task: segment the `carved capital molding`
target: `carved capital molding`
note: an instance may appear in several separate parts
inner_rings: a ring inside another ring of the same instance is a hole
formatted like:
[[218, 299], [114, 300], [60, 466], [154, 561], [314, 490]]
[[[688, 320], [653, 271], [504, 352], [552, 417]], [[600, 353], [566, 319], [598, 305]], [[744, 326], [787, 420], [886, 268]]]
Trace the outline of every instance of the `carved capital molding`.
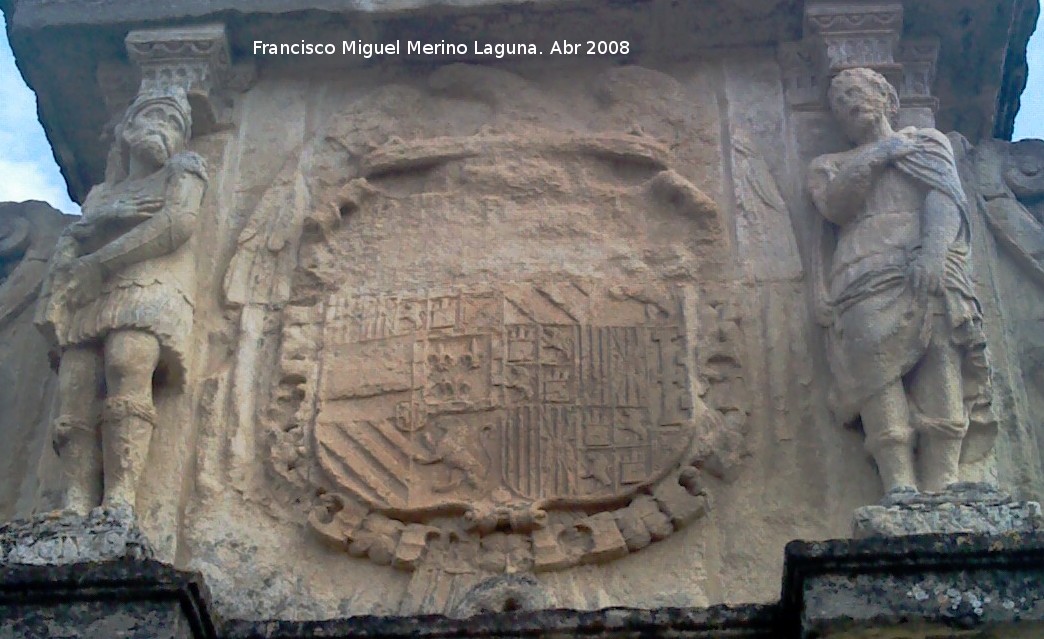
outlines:
[[798, 110], [822, 110], [826, 108], [826, 92], [831, 78], [844, 69], [863, 67], [874, 69], [886, 77], [899, 91], [904, 109], [937, 109], [938, 102], [931, 94], [939, 48], [938, 41], [934, 39], [902, 40], [903, 4], [899, 2], [847, 0], [805, 0], [804, 38], [800, 41], [781, 44], [778, 54], [788, 101], [791, 107]]
[[223, 24], [208, 24], [191, 26], [135, 30], [127, 34], [125, 43], [129, 58], [140, 71], [141, 78], [138, 93], [158, 91], [180, 88], [184, 90], [193, 109], [194, 131], [198, 134], [225, 127], [230, 123], [231, 108], [228, 101], [220, 92], [228, 85], [232, 72], [227, 36]]
[[847, 68], [862, 67], [872, 68], [886, 75], [894, 74], [898, 67], [895, 60], [895, 49], [902, 32], [903, 18], [902, 4], [897, 2], [875, 3], [863, 3], [809, 0], [806, 4], [805, 15], [805, 33], [807, 38], [819, 43], [824, 65], [833, 75]]
[[842, 33], [901, 33], [903, 22], [903, 7], [901, 2], [876, 2], [854, 1], [840, 2], [836, 0], [807, 0], [805, 4], [805, 35], [824, 35]]
[[131, 31], [124, 40], [130, 58], [142, 71], [142, 90], [165, 87], [172, 84], [181, 86], [186, 90], [209, 92], [228, 70], [230, 63], [227, 40], [223, 24]]

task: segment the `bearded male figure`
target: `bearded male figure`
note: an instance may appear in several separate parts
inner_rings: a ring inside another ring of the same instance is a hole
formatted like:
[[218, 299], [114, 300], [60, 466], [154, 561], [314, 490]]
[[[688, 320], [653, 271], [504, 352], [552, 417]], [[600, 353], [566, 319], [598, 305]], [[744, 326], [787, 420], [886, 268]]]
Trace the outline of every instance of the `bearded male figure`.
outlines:
[[830, 109], [856, 148], [815, 158], [810, 167], [809, 186], [815, 204], [825, 218], [840, 228], [829, 272], [829, 290], [823, 292], [828, 329], [828, 353], [834, 385], [830, 398], [835, 417], [846, 424], [861, 416], [867, 448], [875, 460], [889, 500], [922, 491], [937, 492], [958, 481], [959, 462], [980, 459], [991, 449], [996, 427], [990, 406], [991, 384], [981, 312], [968, 275], [969, 231], [966, 201], [948, 139], [936, 129], [893, 129], [900, 108], [896, 91], [878, 72], [862, 68], [843, 71], [833, 80], [829, 92]]
[[38, 311], [37, 324], [54, 342], [59, 353], [59, 413], [53, 426], [54, 445], [68, 477], [66, 507], [83, 513], [98, 505], [133, 508], [156, 420], [152, 386], [158, 378], [175, 385], [183, 377], [187, 339], [192, 326], [193, 267], [190, 243], [207, 180], [204, 162], [197, 154], [183, 150], [191, 132], [191, 110], [183, 91], [140, 94], [117, 127], [105, 182], [91, 190], [83, 206], [83, 218], [66, 229], [58, 243]]

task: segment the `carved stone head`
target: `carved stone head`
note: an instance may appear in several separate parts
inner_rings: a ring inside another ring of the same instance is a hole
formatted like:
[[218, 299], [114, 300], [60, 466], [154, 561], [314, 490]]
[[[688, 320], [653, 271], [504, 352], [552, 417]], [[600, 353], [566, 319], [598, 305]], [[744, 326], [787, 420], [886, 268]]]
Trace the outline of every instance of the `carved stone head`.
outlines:
[[893, 128], [897, 125], [900, 105], [898, 94], [896, 90], [883, 75], [869, 68], [855, 68], [842, 71], [832, 80], [828, 94], [828, 98], [831, 110], [844, 129], [849, 138], [858, 143], [864, 141], [868, 131], [875, 129], [880, 118], [884, 117]]
[[191, 134], [191, 109], [184, 91], [173, 89], [166, 91], [141, 93], [127, 110], [116, 130], [113, 152], [110, 156], [108, 182], [120, 181], [126, 177], [132, 156], [158, 169], [164, 165], [169, 158], [183, 149]]

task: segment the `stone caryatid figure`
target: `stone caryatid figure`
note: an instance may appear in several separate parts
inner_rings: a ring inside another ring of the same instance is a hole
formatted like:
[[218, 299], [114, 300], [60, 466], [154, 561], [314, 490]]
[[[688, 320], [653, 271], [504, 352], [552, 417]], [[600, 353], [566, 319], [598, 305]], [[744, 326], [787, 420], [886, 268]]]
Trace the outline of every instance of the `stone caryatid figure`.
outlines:
[[846, 423], [861, 417], [868, 451], [874, 456], [886, 492], [891, 499], [920, 490], [937, 492], [956, 482], [963, 451], [965, 461], [989, 451], [989, 436], [996, 430], [990, 405], [991, 382], [981, 312], [969, 276], [969, 227], [965, 199], [949, 140], [936, 129], [893, 129], [900, 108], [897, 92], [882, 75], [867, 68], [843, 70], [830, 84], [830, 109], [856, 148], [815, 158], [810, 167], [809, 184], [814, 203], [825, 218], [839, 228], [827, 286], [819, 287], [821, 317], [828, 326], [828, 354], [834, 386], [830, 395], [835, 417]]
[[191, 132], [191, 110], [185, 94], [180, 88], [139, 94], [117, 127], [105, 182], [92, 190], [85, 201], [81, 220], [67, 227], [59, 241], [38, 312], [37, 324], [53, 338], [59, 353], [59, 409], [53, 430], [54, 445], [69, 478], [65, 507], [84, 512], [98, 505], [134, 507], [138, 484], [145, 464], [156, 419], [153, 391], [154, 378], [174, 383], [183, 376], [186, 343], [193, 319], [192, 287], [194, 265], [189, 245], [208, 178], [201, 156], [184, 150]]

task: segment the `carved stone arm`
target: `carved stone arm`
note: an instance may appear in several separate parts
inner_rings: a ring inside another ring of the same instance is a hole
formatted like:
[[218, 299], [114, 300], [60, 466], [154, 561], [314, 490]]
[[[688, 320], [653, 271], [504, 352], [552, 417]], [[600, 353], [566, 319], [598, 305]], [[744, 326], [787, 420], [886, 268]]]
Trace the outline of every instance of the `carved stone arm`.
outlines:
[[95, 224], [112, 222], [139, 221], [150, 217], [149, 212], [161, 209], [164, 204], [163, 197], [138, 197], [112, 203], [107, 206], [99, 207], [93, 210], [91, 216], [84, 221]]
[[204, 181], [195, 175], [186, 173], [178, 178], [169, 190], [166, 205], [149, 219], [84, 258], [99, 265], [106, 276], [129, 265], [171, 253], [192, 237], [199, 207], [206, 186]]
[[915, 294], [922, 296], [926, 294], [941, 295], [945, 288], [946, 255], [961, 228], [961, 215], [957, 203], [949, 196], [938, 190], [933, 190], [928, 193], [922, 215], [921, 250], [910, 263], [908, 269], [909, 282]]
[[932, 259], [944, 260], [947, 253], [960, 231], [961, 223], [961, 215], [957, 203], [949, 196], [937, 190], [931, 190], [926, 198], [925, 207], [922, 218], [922, 251]]

